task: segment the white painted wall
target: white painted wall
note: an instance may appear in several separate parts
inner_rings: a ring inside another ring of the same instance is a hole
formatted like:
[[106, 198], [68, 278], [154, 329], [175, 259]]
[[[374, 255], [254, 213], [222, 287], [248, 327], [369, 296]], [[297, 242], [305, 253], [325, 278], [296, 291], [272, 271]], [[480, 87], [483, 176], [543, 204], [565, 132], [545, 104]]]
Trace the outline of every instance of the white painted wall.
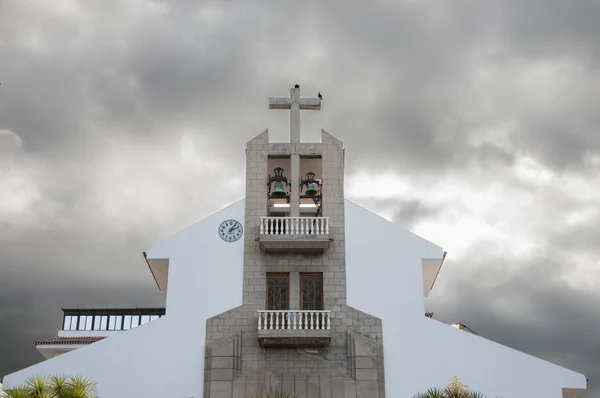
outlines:
[[431, 387], [445, 387], [455, 375], [473, 389], [486, 393], [488, 397], [521, 398], [527, 397], [562, 398], [562, 387], [586, 388], [585, 376], [425, 317], [422, 284], [422, 258], [442, 258], [442, 249], [353, 203], [345, 200], [347, 288], [348, 305], [381, 318], [383, 326], [386, 396], [391, 397], [410, 397]]
[[32, 375], [61, 373], [82, 375], [97, 380], [100, 398], [135, 396], [153, 398], [202, 398], [204, 366], [204, 351], [206, 319], [242, 304], [243, 262], [243, 237], [235, 243], [224, 242], [218, 235], [217, 230], [220, 223], [227, 219], [236, 219], [244, 225], [244, 199], [226, 208], [146, 250], [148, 258], [169, 258], [169, 283], [166, 316], [138, 327], [76, 350], [45, 361], [7, 376], [4, 380], [6, 385], [17, 385]]
[[244, 199], [155, 245], [145, 252], [148, 259], [169, 258], [168, 290], [166, 300], [166, 313], [170, 316], [188, 316], [191, 310], [201, 310], [207, 314], [207, 318], [241, 305], [243, 292], [243, 247], [244, 235], [236, 242], [225, 242], [218, 236], [218, 227], [226, 219], [235, 219], [244, 225]]

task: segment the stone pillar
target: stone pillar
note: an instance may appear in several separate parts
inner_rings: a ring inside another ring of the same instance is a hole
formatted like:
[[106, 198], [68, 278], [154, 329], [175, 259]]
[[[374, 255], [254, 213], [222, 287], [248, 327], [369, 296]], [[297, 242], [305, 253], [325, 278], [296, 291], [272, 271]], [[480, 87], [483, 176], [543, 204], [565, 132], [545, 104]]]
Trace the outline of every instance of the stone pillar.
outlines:
[[289, 272], [289, 310], [300, 310], [299, 294], [300, 284], [299, 276], [299, 272]]
[[290, 212], [290, 217], [298, 217], [300, 214], [300, 195], [299, 191], [300, 189], [299, 185], [300, 177], [300, 158], [299, 154], [297, 152], [291, 155], [291, 179]]
[[290, 105], [290, 142], [293, 143], [300, 143], [300, 88], [291, 88], [290, 93], [291, 104]]
[[[291, 156], [291, 186], [290, 209], [290, 216], [295, 217], [299, 217], [299, 195], [300, 159], [296, 145], [293, 145], [294, 150]], [[296, 144], [300, 142], [300, 88], [291, 88], [290, 93], [291, 103], [290, 108], [290, 141], [292, 144]]]

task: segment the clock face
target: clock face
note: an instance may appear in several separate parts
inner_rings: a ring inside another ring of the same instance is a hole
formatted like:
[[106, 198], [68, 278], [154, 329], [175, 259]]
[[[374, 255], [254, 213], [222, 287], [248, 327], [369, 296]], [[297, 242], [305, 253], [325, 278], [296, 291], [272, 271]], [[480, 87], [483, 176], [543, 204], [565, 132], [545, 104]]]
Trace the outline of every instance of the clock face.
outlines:
[[230, 242], [234, 242], [238, 240], [242, 236], [243, 232], [243, 228], [240, 222], [233, 220], [225, 220], [219, 227], [218, 233], [220, 237], [225, 241]]

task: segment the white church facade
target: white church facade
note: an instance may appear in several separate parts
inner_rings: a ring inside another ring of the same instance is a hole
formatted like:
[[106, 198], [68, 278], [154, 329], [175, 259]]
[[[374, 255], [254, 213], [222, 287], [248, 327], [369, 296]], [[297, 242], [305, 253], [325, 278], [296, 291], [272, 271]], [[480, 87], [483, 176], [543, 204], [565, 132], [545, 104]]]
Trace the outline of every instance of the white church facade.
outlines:
[[300, 88], [291, 88], [290, 98], [270, 98], [270, 108], [290, 110], [290, 142], [271, 142], [267, 130], [246, 144], [246, 197], [149, 248], [143, 255], [159, 288], [166, 298], [166, 309], [74, 309], [64, 310], [62, 330], [53, 338], [36, 342], [36, 346], [47, 360], [4, 377], [6, 386], [21, 384], [28, 376], [44, 374], [79, 374], [97, 381], [100, 398], [139, 396], [154, 398], [248, 398], [270, 391], [283, 391], [297, 398], [409, 398], [432, 387], [444, 387], [454, 376], [491, 398], [577, 398], [586, 388], [585, 376], [424, 316], [424, 300], [433, 286], [446, 254], [442, 248], [343, 198], [345, 153], [342, 142], [323, 130], [320, 142], [300, 142], [300, 110], [321, 110], [321, 98], [300, 98]]

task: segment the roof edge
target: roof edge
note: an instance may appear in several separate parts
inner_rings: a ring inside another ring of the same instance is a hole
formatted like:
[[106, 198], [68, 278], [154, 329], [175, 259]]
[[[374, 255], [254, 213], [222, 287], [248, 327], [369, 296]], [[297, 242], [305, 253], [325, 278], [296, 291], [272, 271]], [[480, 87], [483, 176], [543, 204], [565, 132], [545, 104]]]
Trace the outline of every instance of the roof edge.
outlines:
[[441, 262], [437, 272], [431, 285], [429, 289], [431, 291], [432, 291], [436, 281], [440, 272], [448, 252], [447, 251], [443, 251], [443, 254]]
[[143, 253], [144, 258], [147, 265], [159, 290], [160, 291], [162, 291], [154, 273], [151, 266], [150, 266], [148, 257], [147, 256], [146, 251], [141, 252]]

